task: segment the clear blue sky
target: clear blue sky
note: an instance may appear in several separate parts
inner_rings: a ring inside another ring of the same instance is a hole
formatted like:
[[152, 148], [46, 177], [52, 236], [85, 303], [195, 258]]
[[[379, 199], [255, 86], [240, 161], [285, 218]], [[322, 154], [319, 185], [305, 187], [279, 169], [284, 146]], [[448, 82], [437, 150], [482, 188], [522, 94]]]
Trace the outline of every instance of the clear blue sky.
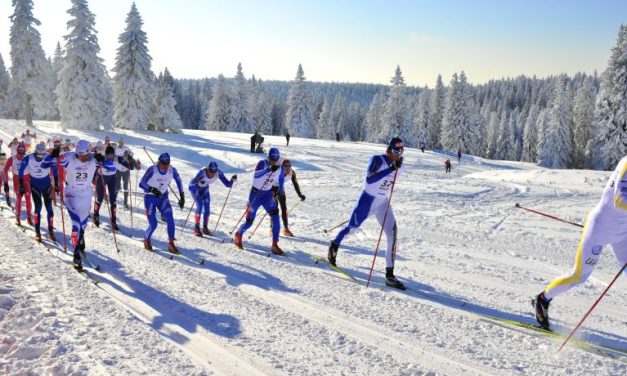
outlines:
[[[447, 83], [453, 73], [464, 70], [472, 83], [482, 83], [491, 79], [522, 74], [543, 76], [565, 73], [604, 71], [621, 23], [627, 23], [627, 1], [622, 0], [489, 0], [254, 0], [135, 0], [143, 19], [155, 73], [167, 66], [176, 78], [214, 77], [221, 73], [228, 77], [235, 74], [237, 63], [242, 62], [245, 75], [266, 79], [290, 80], [295, 76], [297, 65], [302, 62], [307, 80], [387, 83], [399, 64], [409, 85], [432, 85], [439, 72]], [[95, 15], [102, 58], [110, 70], [113, 66], [118, 37], [125, 27], [125, 18], [132, 4], [131, 0], [91, 0], [88, 5]], [[34, 0], [34, 15], [43, 23], [39, 28], [44, 49], [51, 55], [57, 42], [66, 34], [67, 10], [70, 6], [70, 0]], [[0, 52], [9, 67], [9, 16], [13, 13], [10, 0], [0, 2]]]

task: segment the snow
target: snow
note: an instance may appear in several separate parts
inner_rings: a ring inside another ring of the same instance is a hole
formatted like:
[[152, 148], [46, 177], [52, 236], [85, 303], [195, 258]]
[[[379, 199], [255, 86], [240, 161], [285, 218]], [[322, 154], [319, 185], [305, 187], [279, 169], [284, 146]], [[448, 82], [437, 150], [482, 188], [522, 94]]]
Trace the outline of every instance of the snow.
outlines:
[[[102, 267], [102, 272], [90, 272], [102, 281], [97, 287], [69, 267], [70, 256], [33, 244], [31, 230], [19, 231], [13, 224], [13, 214], [5, 209], [0, 212], [0, 374], [123, 374], [180, 375], [215, 374], [238, 375], [381, 375], [626, 375], [626, 362], [596, 355], [571, 346], [557, 353], [561, 340], [518, 332], [480, 320], [478, 313], [513, 319], [532, 319], [530, 299], [555, 277], [571, 269], [580, 229], [514, 208], [515, 203], [579, 223], [598, 200], [608, 172], [580, 170], [551, 170], [520, 162], [492, 161], [476, 158], [453, 164], [452, 174], [444, 174], [443, 154], [406, 149], [407, 171], [399, 181], [392, 202], [399, 228], [399, 249], [395, 273], [414, 292], [400, 292], [380, 288], [384, 275], [383, 253], [378, 254], [371, 288], [350, 281], [307, 256], [306, 252], [324, 256], [331, 236], [322, 232], [347, 219], [360, 192], [362, 175], [370, 155], [383, 152], [382, 145], [292, 138], [287, 149], [283, 137], [266, 136], [266, 149], [277, 145], [294, 166], [306, 200], [290, 214], [293, 239], [281, 238], [281, 246], [291, 257], [269, 256], [268, 219], [250, 241], [244, 234], [244, 253], [216, 239], [193, 237], [190, 224], [180, 233], [192, 200], [183, 210], [175, 209], [178, 246], [189, 257], [206, 260], [203, 265], [145, 252], [140, 241], [146, 224], [142, 208], [134, 208], [132, 229], [129, 210], [118, 209], [122, 230], [135, 238], [117, 237], [121, 252], [116, 252], [110, 232], [89, 225], [86, 236], [88, 254]], [[187, 130], [179, 134], [125, 130], [110, 135], [113, 140], [123, 137], [136, 156], [147, 162], [142, 145], [154, 156], [167, 150], [186, 183], [213, 158], [228, 176], [235, 173], [240, 177], [231, 194], [217, 234], [226, 238], [243, 212], [251, 181], [251, 171], [259, 155], [249, 153], [250, 134]], [[576, 337], [627, 348], [627, 279], [622, 276], [584, 324]], [[608, 249], [588, 282], [554, 299], [551, 315], [559, 332], [569, 333], [620, 268]], [[380, 228], [371, 218], [358, 233], [347, 238], [340, 249], [338, 265], [360, 280], [367, 279]], [[212, 228], [228, 191], [219, 184], [212, 186]], [[40, 139], [62, 132], [58, 122], [36, 122], [34, 130]], [[23, 122], [0, 120], [0, 138], [6, 139], [23, 131]], [[104, 139], [104, 131], [70, 131], [71, 138]], [[165, 225], [160, 223], [152, 241], [157, 247], [165, 247]], [[289, 183], [286, 188], [290, 209], [298, 199]], [[57, 237], [61, 238], [61, 218], [56, 210]]]

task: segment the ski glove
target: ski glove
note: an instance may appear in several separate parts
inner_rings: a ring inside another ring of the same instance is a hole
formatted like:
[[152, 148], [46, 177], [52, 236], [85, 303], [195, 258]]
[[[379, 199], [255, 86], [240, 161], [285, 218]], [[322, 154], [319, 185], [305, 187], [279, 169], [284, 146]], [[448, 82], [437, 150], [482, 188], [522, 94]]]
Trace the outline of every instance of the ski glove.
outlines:
[[20, 180], [19, 182], [19, 186], [18, 190], [20, 195], [23, 196], [25, 192], [25, 189], [23, 180]]
[[238, 178], [237, 175], [232, 175], [231, 180], [232, 182], [236, 182]]
[[270, 167], [271, 171], [275, 172], [276, 171], [279, 169], [279, 165], [271, 165]]
[[306, 197], [305, 195], [301, 195], [299, 196], [301, 201], [305, 201]]
[[55, 146], [50, 154], [51, 157], [56, 159], [57, 158], [60, 156], [60, 151], [61, 151], [59, 146], [56, 147]]
[[390, 164], [390, 170], [394, 171], [400, 168], [402, 164], [403, 160], [401, 159], [394, 161]]
[[8, 196], [9, 189], [9, 185], [6, 181], [3, 186], [5, 194], [6, 195]]
[[105, 157], [101, 154], [97, 153], [98, 154], [95, 154], [94, 158], [95, 158], [97, 162], [102, 163], [105, 161]]
[[183, 209], [185, 202], [184, 193], [182, 192], [179, 194], [181, 195], [179, 200], [178, 205], [179, 205], [180, 209]]
[[153, 194], [155, 197], [160, 198], [162, 197], [162, 193], [157, 189], [153, 187], [152, 186], [149, 190], [149, 192]]

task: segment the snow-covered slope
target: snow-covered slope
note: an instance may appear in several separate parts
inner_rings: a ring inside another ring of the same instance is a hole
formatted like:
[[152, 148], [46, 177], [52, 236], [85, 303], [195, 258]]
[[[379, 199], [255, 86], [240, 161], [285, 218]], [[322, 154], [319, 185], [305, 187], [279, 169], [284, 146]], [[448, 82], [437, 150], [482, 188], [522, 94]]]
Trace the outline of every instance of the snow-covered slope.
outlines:
[[[140, 242], [146, 223], [140, 196], [131, 222], [130, 211], [119, 209], [122, 230], [136, 239], [117, 237], [121, 252], [116, 252], [110, 232], [89, 225], [86, 236], [88, 253], [102, 268], [102, 272], [90, 272], [102, 281], [97, 288], [68, 266], [69, 257], [33, 244], [31, 231], [17, 231], [10, 213], [3, 209], [0, 222], [0, 374], [132, 374], [163, 375], [212, 374], [331, 375], [462, 375], [626, 375], [626, 362], [601, 356], [570, 346], [557, 354], [560, 340], [514, 331], [479, 319], [477, 313], [519, 320], [532, 320], [530, 299], [555, 277], [571, 268], [580, 229], [513, 208], [516, 202], [579, 223], [599, 197], [608, 172], [547, 170], [523, 163], [481, 160], [453, 165], [452, 174], [444, 174], [443, 155], [406, 150], [407, 173], [400, 178], [392, 200], [399, 228], [399, 247], [395, 273], [412, 291], [407, 293], [349, 282], [322, 264], [315, 264], [307, 253], [324, 256], [332, 236], [322, 231], [347, 220], [358, 196], [369, 155], [384, 152], [381, 145], [321, 141], [293, 138], [288, 149], [281, 137], [266, 136], [266, 147], [279, 146], [284, 157], [291, 159], [306, 199], [290, 215], [294, 239], [281, 238], [281, 245], [290, 257], [267, 257], [270, 243], [268, 218], [250, 241], [245, 234], [245, 253], [220, 240], [193, 237], [189, 226], [181, 233], [191, 200], [184, 210], [175, 209], [178, 245], [187, 256], [205, 260], [203, 265], [144, 252]], [[196, 171], [213, 158], [227, 174], [237, 173], [240, 178], [231, 193], [218, 233], [226, 238], [244, 211], [253, 167], [260, 156], [248, 153], [250, 135], [186, 130], [180, 135], [125, 131], [109, 135], [116, 141], [121, 135], [139, 158], [146, 162], [143, 146], [154, 156], [167, 150], [187, 184]], [[621, 277], [584, 325], [577, 337], [627, 348], [627, 278]], [[551, 313], [556, 326], [565, 333], [572, 329], [620, 268], [608, 249], [587, 284], [555, 298]], [[357, 234], [344, 240], [337, 263], [358, 279], [367, 279], [380, 227], [371, 218]], [[228, 189], [213, 185], [211, 225], [215, 223]], [[7, 139], [23, 130], [22, 122], [0, 120], [0, 138]], [[61, 132], [57, 123], [39, 123], [35, 129], [40, 139]], [[380, 252], [373, 276], [375, 284], [384, 281], [384, 261]], [[105, 132], [68, 133], [72, 138], [104, 139]], [[163, 248], [166, 239], [164, 223], [159, 226], [153, 242]], [[292, 187], [287, 184], [288, 208], [298, 202]], [[61, 232], [60, 215], [56, 210], [57, 235]]]

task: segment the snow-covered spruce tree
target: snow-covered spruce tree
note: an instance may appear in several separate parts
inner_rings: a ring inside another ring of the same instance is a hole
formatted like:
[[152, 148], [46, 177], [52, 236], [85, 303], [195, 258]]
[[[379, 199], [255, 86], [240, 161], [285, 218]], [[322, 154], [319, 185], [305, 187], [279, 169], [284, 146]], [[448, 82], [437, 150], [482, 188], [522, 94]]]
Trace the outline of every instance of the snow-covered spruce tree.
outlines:
[[325, 139], [329, 140], [334, 139], [335, 135], [333, 130], [333, 126], [331, 123], [331, 113], [332, 105], [331, 101], [326, 98], [324, 98], [322, 109], [317, 123], [316, 138], [321, 139]]
[[526, 162], [536, 162], [537, 158], [537, 154], [536, 154], [538, 142], [537, 121], [539, 113], [538, 112], [538, 106], [534, 104], [530, 107], [525, 123], [523, 138], [523, 148], [521, 157], [521, 161]]
[[618, 35], [616, 46], [612, 50], [607, 69], [602, 75], [600, 88], [595, 107], [594, 120], [597, 127], [597, 158], [594, 167], [598, 169], [612, 169], [627, 152], [627, 135], [625, 131], [627, 127], [627, 93], [625, 89], [627, 85], [627, 25], [621, 25]]
[[157, 82], [157, 87], [154, 106], [155, 108], [154, 121], [155, 129], [158, 131], [176, 133], [180, 133], [182, 126], [182, 122], [175, 108], [175, 101], [172, 86], [165, 78], [163, 73], [160, 73]]
[[385, 138], [387, 135], [383, 134], [381, 126], [384, 107], [384, 94], [381, 92], [377, 92], [369, 105], [364, 122], [364, 125], [367, 141], [376, 143], [381, 142], [386, 142]]
[[220, 74], [217, 81], [214, 85], [213, 90], [213, 94], [208, 106], [207, 110], [205, 126], [205, 130], [222, 131], [228, 131], [232, 120], [230, 111], [231, 107], [230, 103], [231, 99], [225, 77], [221, 74]]
[[569, 95], [567, 91], [567, 81], [565, 75], [555, 78], [554, 96], [549, 104], [546, 127], [544, 131], [543, 142], [539, 145], [538, 160], [540, 166], [551, 168], [568, 168], [572, 159], [572, 115], [569, 111], [569, 105], [568, 101]]
[[359, 103], [352, 101], [348, 106], [346, 110], [346, 128], [348, 135], [349, 139], [356, 141], [360, 141], [364, 140], [365, 133], [364, 132], [363, 123], [365, 115], [362, 108]]
[[430, 141], [431, 147], [436, 148], [441, 146], [440, 138], [443, 119], [446, 101], [446, 90], [443, 84], [442, 76], [438, 75], [435, 88], [431, 97], [430, 111], [431, 121], [431, 131], [430, 135], [431, 139]]
[[151, 58], [148, 51], [146, 34], [142, 29], [143, 21], [134, 3], [133, 3], [126, 19], [126, 27], [123, 33], [118, 38], [120, 45], [117, 50], [113, 82], [114, 116], [114, 122], [117, 127], [125, 129], [146, 129], [152, 117], [151, 107], [154, 100], [154, 89], [153, 74], [151, 70]]
[[89, 11], [86, 0], [72, 0], [72, 6], [68, 11], [72, 18], [67, 24], [70, 33], [64, 37], [66, 41], [64, 63], [59, 75], [59, 84], [56, 90], [59, 106], [61, 121], [64, 128], [79, 129], [98, 129], [102, 126], [106, 127], [110, 126], [112, 114], [111, 85], [101, 58], [98, 57], [99, 47], [95, 27], [95, 16]]
[[408, 108], [406, 93], [406, 85], [400, 67], [397, 65], [394, 76], [390, 80], [391, 86], [384, 107], [382, 115], [382, 134], [386, 140], [392, 137], [398, 136], [402, 138], [408, 146], [414, 146], [411, 134], [411, 122], [410, 115]]
[[348, 135], [346, 129], [346, 124], [345, 103], [344, 98], [340, 95], [336, 95], [333, 104], [331, 111], [330, 118], [330, 125], [332, 134], [335, 139], [335, 133], [339, 133], [342, 139], [344, 140], [348, 138]]
[[514, 155], [515, 139], [515, 122], [514, 117], [512, 113], [503, 112], [501, 116], [500, 127], [500, 132], [497, 141], [497, 147], [496, 158], [503, 160], [512, 160]]
[[236, 76], [235, 77], [230, 111], [231, 113], [232, 123], [230, 124], [229, 131], [244, 133], [250, 133], [253, 131], [253, 127], [249, 120], [250, 119], [246, 109], [247, 99], [249, 88], [243, 73], [241, 63], [238, 63]]
[[499, 117], [496, 111], [491, 111], [489, 115], [489, 120], [487, 128], [487, 135], [485, 151], [485, 156], [491, 159], [496, 158], [497, 154], [497, 143], [500, 132], [500, 124]]
[[257, 96], [257, 104], [254, 113], [254, 123], [253, 123], [258, 131], [263, 134], [272, 134], [273, 129], [272, 122], [272, 98], [265, 89], [264, 84], [261, 80], [259, 80], [257, 86], [258, 91]]
[[414, 100], [413, 112], [412, 116], [413, 120], [413, 140], [416, 146], [419, 147], [423, 144], [427, 146], [431, 144], [431, 134], [432, 126], [431, 122], [432, 120], [430, 112], [431, 100], [431, 92], [426, 89], [418, 95]]
[[0, 116], [5, 116], [7, 107], [7, 98], [9, 87], [10, 82], [10, 78], [9, 74], [6, 69], [1, 53], [0, 56]]
[[35, 111], [45, 116], [51, 116], [54, 108], [52, 93], [54, 88], [49, 78], [50, 71], [46, 57], [41, 45], [41, 37], [35, 26], [40, 26], [40, 21], [34, 17], [32, 12], [33, 6], [32, 0], [13, 0], [14, 13], [9, 17], [12, 23], [10, 30], [11, 85], [10, 95], [14, 106], [24, 116], [27, 126], [32, 126], [32, 122]]
[[573, 113], [573, 124], [574, 122], [573, 138], [574, 146], [572, 167], [580, 169], [589, 166], [586, 155], [591, 155], [587, 148], [590, 140], [592, 138], [594, 129], [592, 124], [594, 115], [594, 109], [596, 94], [596, 90], [591, 76], [587, 76], [584, 81], [583, 85], [578, 90], [574, 100]]
[[314, 138], [314, 122], [312, 109], [311, 96], [305, 80], [306, 80], [302, 66], [299, 63], [296, 77], [292, 82], [290, 88], [287, 101], [287, 111], [285, 115], [285, 126], [292, 136], [307, 138]]
[[462, 70], [459, 77], [455, 73], [452, 78], [443, 119], [441, 143], [445, 149], [456, 151], [460, 149], [464, 152], [469, 153], [475, 153], [479, 142], [478, 127], [478, 114], [474, 108], [465, 74]]

